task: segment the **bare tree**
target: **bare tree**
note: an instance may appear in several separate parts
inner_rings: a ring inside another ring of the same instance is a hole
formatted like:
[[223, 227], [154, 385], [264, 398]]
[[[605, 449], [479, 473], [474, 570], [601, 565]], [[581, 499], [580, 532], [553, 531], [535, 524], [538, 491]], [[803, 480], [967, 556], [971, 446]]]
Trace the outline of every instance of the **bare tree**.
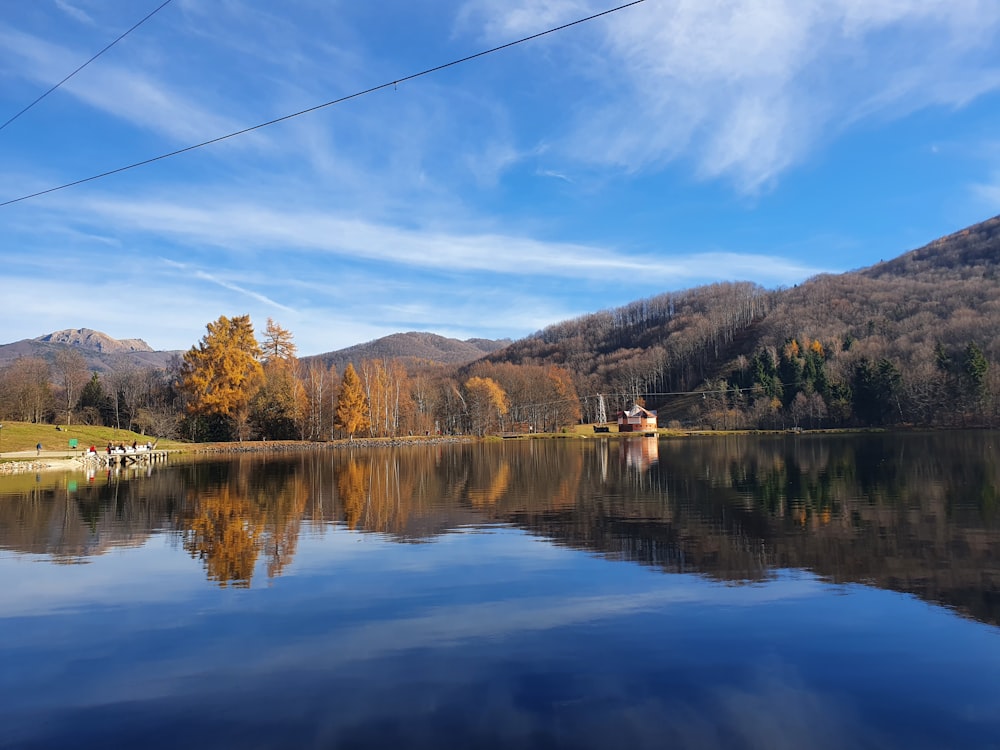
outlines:
[[67, 425], [71, 424], [73, 412], [82, 389], [90, 379], [90, 373], [85, 358], [77, 349], [67, 348], [58, 352], [55, 357], [55, 364], [60, 386], [63, 392], [63, 402], [65, 406], [65, 421]]

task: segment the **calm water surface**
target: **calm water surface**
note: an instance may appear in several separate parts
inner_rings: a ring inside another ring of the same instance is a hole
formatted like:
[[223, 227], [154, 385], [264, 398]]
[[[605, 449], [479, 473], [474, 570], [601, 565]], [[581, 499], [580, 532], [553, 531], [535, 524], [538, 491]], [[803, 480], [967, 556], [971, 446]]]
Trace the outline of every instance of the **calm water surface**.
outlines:
[[1000, 735], [1000, 437], [995, 432], [933, 435], [552, 441], [325, 452], [178, 463], [143, 472], [25, 476], [0, 480], [0, 748], [362, 748], [373, 747], [664, 748], [998, 748]]

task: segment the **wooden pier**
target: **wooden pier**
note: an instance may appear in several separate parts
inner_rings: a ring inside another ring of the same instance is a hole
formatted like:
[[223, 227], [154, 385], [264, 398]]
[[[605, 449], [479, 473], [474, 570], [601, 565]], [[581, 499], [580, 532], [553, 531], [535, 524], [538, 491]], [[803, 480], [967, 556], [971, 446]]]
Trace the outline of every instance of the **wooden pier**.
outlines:
[[92, 465], [100, 467], [130, 466], [152, 464], [167, 461], [168, 452], [164, 450], [158, 450], [142, 447], [138, 447], [134, 449], [129, 448], [95, 453], [88, 451], [83, 452], [81, 459], [88, 466]]

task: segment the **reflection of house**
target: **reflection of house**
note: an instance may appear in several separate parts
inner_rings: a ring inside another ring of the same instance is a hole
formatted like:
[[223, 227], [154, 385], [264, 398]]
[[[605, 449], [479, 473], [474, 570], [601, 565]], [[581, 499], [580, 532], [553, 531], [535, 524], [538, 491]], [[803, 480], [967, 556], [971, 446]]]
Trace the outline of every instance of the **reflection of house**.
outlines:
[[658, 449], [659, 443], [657, 439], [650, 437], [632, 438], [623, 441], [622, 452], [626, 466], [642, 471], [648, 470], [650, 466], [658, 462]]
[[657, 419], [656, 412], [648, 410], [635, 403], [631, 409], [618, 413], [617, 418], [619, 432], [631, 432], [653, 430], [657, 429]]

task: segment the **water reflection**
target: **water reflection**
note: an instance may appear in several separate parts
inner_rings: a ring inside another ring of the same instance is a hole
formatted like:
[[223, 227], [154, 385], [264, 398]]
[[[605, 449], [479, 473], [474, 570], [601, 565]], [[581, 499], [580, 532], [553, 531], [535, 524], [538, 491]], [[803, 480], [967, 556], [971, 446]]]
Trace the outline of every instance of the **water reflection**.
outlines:
[[26, 486], [0, 485], [0, 547], [64, 562], [81, 562], [116, 548], [141, 545], [156, 533], [176, 536], [185, 552], [202, 563], [207, 578], [223, 586], [247, 587], [257, 578], [276, 578], [292, 566], [302, 529], [336, 525], [402, 542], [418, 542], [470, 526], [493, 523], [517, 526], [563, 545], [676, 573], [696, 573], [729, 582], [765, 581], [784, 569], [805, 569], [833, 582], [859, 582], [915, 594], [991, 624], [1000, 624], [1000, 471], [995, 434], [969, 433], [922, 435], [734, 437], [675, 440], [536, 441], [330, 452], [206, 461], [164, 467], [150, 473], [110, 474], [81, 481], [59, 478]]

